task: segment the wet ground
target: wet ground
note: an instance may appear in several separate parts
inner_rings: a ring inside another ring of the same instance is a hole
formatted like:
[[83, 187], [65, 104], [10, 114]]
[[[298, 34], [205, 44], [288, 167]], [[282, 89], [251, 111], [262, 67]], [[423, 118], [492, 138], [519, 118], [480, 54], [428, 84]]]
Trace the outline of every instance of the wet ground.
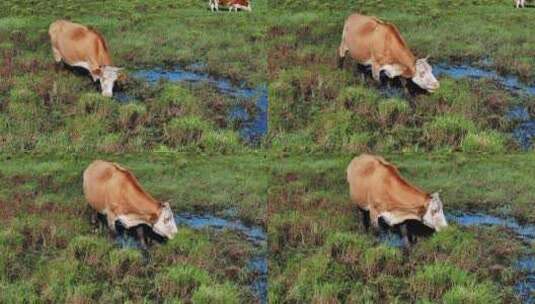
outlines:
[[[516, 235], [516, 237], [523, 241], [526, 246], [530, 246], [531, 242], [535, 240], [535, 225], [525, 224], [521, 224], [513, 218], [507, 217], [499, 217], [483, 213], [458, 213], [454, 214], [448, 214], [447, 217], [450, 223], [454, 222], [461, 226], [469, 227], [474, 226], [501, 226], [506, 228]], [[519, 258], [516, 263], [516, 268], [525, 275], [515, 286], [516, 291], [523, 303], [530, 304], [535, 303], [535, 256], [530, 255], [526, 255]]]
[[[466, 78], [473, 79], [488, 79], [496, 82], [499, 86], [515, 95], [531, 97], [535, 97], [535, 84], [525, 84], [517, 77], [513, 75], [500, 75], [494, 71], [469, 65], [453, 65], [442, 63], [433, 66], [433, 74], [438, 78], [446, 76], [455, 79], [462, 79]], [[516, 123], [516, 126], [512, 133], [513, 137], [524, 151], [532, 147], [535, 136], [535, 119], [524, 106], [513, 106], [506, 115], [509, 120]], [[382, 96], [388, 98], [394, 97], [405, 98], [406, 94], [398, 78], [390, 79], [383, 73], [381, 73], [381, 83], [379, 86], [379, 91]], [[407, 90], [411, 95], [426, 93], [409, 80], [407, 83]], [[354, 72], [366, 75], [367, 79], [371, 79], [371, 68], [358, 65]]]
[[267, 278], [268, 280], [267, 258], [266, 254], [267, 250], [267, 238], [265, 230], [259, 226], [254, 226], [246, 225], [239, 220], [231, 220], [208, 214], [202, 214], [182, 213], [174, 216], [178, 225], [184, 225], [194, 229], [212, 229], [217, 231], [228, 230], [233, 231], [241, 235], [260, 251], [261, 253], [251, 258], [248, 264], [250, 271], [254, 273], [256, 278], [251, 284], [251, 288], [257, 296], [262, 304], [267, 303]]
[[[500, 86], [506, 90], [516, 95], [532, 97], [530, 96], [535, 96], [535, 85], [522, 83], [519, 78], [513, 75], [500, 75], [494, 71], [468, 65], [451, 65], [442, 63], [433, 66], [433, 72], [437, 78], [441, 76], [447, 76], [456, 79], [468, 78], [475, 79], [489, 79], [495, 81]], [[520, 106], [516, 106], [511, 108], [507, 114], [508, 119], [517, 123], [512, 135], [522, 148], [526, 150], [532, 147], [532, 142], [535, 137], [535, 118], [530, 115], [526, 107]]]
[[[221, 231], [228, 230], [237, 233], [253, 245], [260, 253], [250, 258], [248, 265], [249, 271], [254, 274], [254, 279], [250, 284], [251, 289], [257, 297], [261, 304], [267, 303], [268, 266], [267, 261], [267, 238], [265, 230], [261, 226], [247, 225], [236, 219], [232, 220], [208, 214], [181, 213], [175, 215], [176, 224], [179, 226], [183, 225], [195, 230], [208, 229], [216, 231]], [[141, 245], [132, 232], [125, 232], [124, 229], [118, 229], [119, 233], [116, 238], [116, 242], [120, 247], [124, 247], [141, 249]], [[230, 215], [234, 212], [228, 212]]]
[[[500, 226], [505, 228], [512, 232], [518, 239], [524, 243], [526, 249], [531, 246], [531, 242], [535, 241], [535, 225], [525, 224], [520, 223], [512, 217], [500, 217], [482, 213], [449, 213], [446, 216], [449, 223], [465, 227], [485, 227]], [[531, 304], [535, 304], [535, 256], [531, 255], [523, 255], [516, 262], [516, 267], [524, 276], [519, 280], [515, 286], [516, 293], [521, 298], [522, 303]], [[380, 242], [395, 247], [401, 248], [404, 246], [398, 231], [395, 229], [383, 227], [384, 229], [379, 235]]]
[[[258, 143], [267, 132], [268, 93], [266, 85], [261, 85], [256, 88], [249, 88], [242, 85], [236, 85], [227, 79], [215, 77], [207, 73], [198, 71], [203, 65], [193, 65], [185, 68], [178, 67], [171, 69], [153, 68], [155, 69], [143, 69], [134, 71], [133, 76], [147, 81], [153, 83], [163, 80], [193, 84], [207, 84], [215, 88], [222, 94], [233, 97], [237, 99], [256, 99], [256, 108], [252, 116], [245, 108], [238, 106], [234, 107], [231, 112], [229, 118], [232, 120], [239, 120], [242, 122], [240, 132], [242, 139], [249, 143]], [[120, 100], [125, 100], [124, 95], [119, 94], [115, 97]]]
[[505, 89], [518, 94], [535, 95], [535, 85], [529, 85], [520, 81], [518, 77], [511, 75], [507, 75], [503, 76], [498, 74], [496, 71], [486, 70], [485, 69], [468, 65], [451, 65], [442, 63], [433, 66], [433, 74], [437, 77], [445, 75], [455, 79], [469, 78], [474, 79], [490, 79], [496, 82]]

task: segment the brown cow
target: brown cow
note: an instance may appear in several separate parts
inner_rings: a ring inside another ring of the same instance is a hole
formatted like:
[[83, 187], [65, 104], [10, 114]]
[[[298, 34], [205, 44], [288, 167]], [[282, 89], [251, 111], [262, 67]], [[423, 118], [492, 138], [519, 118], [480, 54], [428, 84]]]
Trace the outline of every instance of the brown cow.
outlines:
[[177, 232], [177, 228], [173, 214], [168, 203], [160, 203], [153, 198], [148, 193], [144, 191], [136, 178], [131, 172], [117, 164], [100, 160], [96, 160], [89, 165], [83, 174], [83, 186], [84, 194], [90, 206], [99, 213], [107, 216], [107, 222], [111, 232], [115, 234], [115, 222], [118, 220], [127, 228], [138, 226], [137, 231], [143, 247], [146, 247], [141, 224], [145, 224], [149, 226], [158, 234], [168, 238], [172, 239]]
[[219, 6], [224, 6], [228, 8], [230, 13], [233, 10], [238, 11], [238, 9], [249, 11], [249, 12], [252, 11], [251, 5], [249, 0], [210, 0], [209, 5], [212, 11], [217, 11], [219, 10]]
[[356, 203], [362, 214], [364, 225], [368, 230], [370, 220], [375, 228], [379, 227], [378, 223], [380, 217], [390, 226], [402, 224], [400, 227], [405, 244], [409, 245], [407, 227], [404, 222], [408, 220], [417, 220], [429, 227], [438, 231], [448, 225], [443, 212], [443, 206], [438, 193], [429, 194], [412, 185], [403, 178], [396, 167], [381, 157], [367, 154], [362, 154], [351, 161], [347, 169], [347, 178], [352, 202]]
[[373, 78], [377, 81], [380, 81], [380, 72], [385, 70], [385, 74], [390, 78], [401, 76], [401, 80], [405, 85], [405, 79], [412, 79], [413, 82], [423, 89], [432, 92], [439, 88], [439, 83], [432, 73], [432, 67], [427, 63], [427, 58], [417, 59], [410, 50], [396, 27], [392, 24], [380, 20], [375, 17], [353, 14], [346, 19], [344, 26], [341, 43], [338, 50], [338, 64], [340, 68], [343, 67], [345, 56], [348, 51], [351, 57], [361, 64], [367, 66], [371, 65]]
[[122, 69], [113, 66], [106, 42], [102, 35], [95, 30], [89, 27], [64, 20], [57, 20], [50, 25], [49, 31], [54, 59], [58, 63], [62, 61], [69, 65], [74, 66], [81, 67], [89, 71], [94, 81], [100, 80], [102, 95], [109, 97], [113, 96], [113, 86], [118, 77], [118, 71]]

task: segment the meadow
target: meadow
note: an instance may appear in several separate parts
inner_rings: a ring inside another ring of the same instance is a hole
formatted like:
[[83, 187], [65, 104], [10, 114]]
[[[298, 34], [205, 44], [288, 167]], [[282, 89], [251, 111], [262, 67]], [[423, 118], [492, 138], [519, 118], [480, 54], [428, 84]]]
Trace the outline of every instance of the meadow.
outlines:
[[535, 39], [527, 29], [535, 26], [531, 8], [514, 11], [512, 2], [488, 0], [474, 1], [388, 1], [276, 1], [272, 2], [277, 11], [277, 19], [270, 19], [268, 31], [268, 74], [270, 86], [270, 142], [274, 150], [290, 152], [352, 152], [365, 150], [379, 152], [447, 152], [451, 151], [500, 153], [521, 150], [520, 146], [511, 134], [519, 124], [507, 116], [511, 108], [520, 104], [533, 114], [533, 96], [511, 91], [491, 79], [455, 79], [447, 74], [440, 77], [441, 87], [434, 95], [420, 92], [404, 93], [397, 81], [384, 82], [381, 86], [374, 83], [369, 73], [362, 73], [354, 61], [347, 59], [343, 70], [336, 69], [336, 57], [345, 18], [353, 12], [374, 15], [397, 26], [413, 52], [419, 58], [429, 55], [431, 66], [465, 64], [519, 77], [525, 83], [533, 85]]
[[[213, 76], [228, 79], [237, 86], [255, 87], [265, 83], [266, 57], [263, 45], [265, 26], [261, 26], [265, 2], [255, 2], [255, 11], [251, 14], [211, 14], [205, 2], [195, 1], [178, 2], [166, 0], [153, 1], [149, 4], [144, 1], [87, 2], [78, 0], [66, 1], [6, 1], [0, 3], [0, 54], [3, 63], [0, 72], [0, 149], [11, 152], [28, 151], [112, 152], [177, 151], [230, 153], [249, 150], [239, 135], [239, 128], [243, 122], [230, 116], [233, 107], [240, 106], [254, 116], [252, 100], [226, 96], [204, 82], [193, 85], [164, 81], [153, 84], [134, 76], [138, 69], [172, 69], [177, 67], [201, 70]], [[125, 68], [126, 79], [116, 83], [115, 94], [126, 98], [107, 99], [100, 96], [99, 90], [86, 72], [57, 66], [53, 59], [48, 34], [49, 23], [61, 18], [92, 26], [102, 33], [107, 40], [114, 65]]]
[[248, 267], [249, 258], [262, 253], [263, 248], [254, 246], [241, 235], [230, 230], [193, 229], [178, 221], [179, 231], [174, 239], [160, 244], [156, 242], [145, 252], [131, 246], [121, 246], [108, 236], [108, 228], [100, 229], [90, 222], [91, 211], [83, 197], [81, 172], [92, 160], [97, 158], [120, 162], [136, 175], [145, 189], [161, 201], [169, 200], [175, 214], [188, 213], [211, 214], [265, 227], [266, 221], [267, 164], [263, 155], [254, 155], [205, 157], [183, 154], [142, 153], [125, 155], [109, 154], [97, 154], [82, 156], [74, 154], [2, 156], [0, 180], [3, 186], [0, 193], [2, 224], [0, 231], [0, 303], [246, 303], [255, 303], [259, 300], [249, 287], [259, 274]]
[[[499, 226], [462, 227], [449, 216], [461, 212], [480, 212], [504, 216], [515, 216], [533, 222], [534, 212], [530, 206], [534, 199], [532, 177], [535, 172], [532, 166], [525, 165], [535, 160], [532, 154], [521, 154], [504, 156], [451, 154], [445, 155], [387, 154], [387, 158], [398, 166], [402, 175], [426, 191], [440, 191], [450, 227], [429, 237], [420, 238], [409, 251], [394, 245], [385, 239], [365, 231], [355, 206], [350, 202], [345, 174], [345, 170], [352, 156], [280, 156], [272, 167], [268, 200], [268, 229], [270, 269], [269, 299], [271, 303], [521, 303], [518, 287], [527, 274], [519, 270], [516, 260], [523, 255], [533, 255], [532, 242], [526, 244], [509, 229]], [[395, 239], [400, 238], [394, 234], [387, 237]]]

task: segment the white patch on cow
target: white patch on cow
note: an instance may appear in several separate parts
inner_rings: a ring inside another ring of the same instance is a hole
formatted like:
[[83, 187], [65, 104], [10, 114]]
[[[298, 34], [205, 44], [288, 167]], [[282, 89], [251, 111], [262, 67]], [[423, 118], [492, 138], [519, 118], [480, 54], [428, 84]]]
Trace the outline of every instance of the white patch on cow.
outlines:
[[384, 212], [379, 214], [379, 218], [380, 216], [389, 226], [393, 226], [401, 223], [407, 220], [413, 219], [416, 220], [420, 220], [419, 216], [407, 214], [401, 214], [394, 212]]
[[76, 62], [70, 65], [73, 65], [71, 66], [81, 67], [89, 71], [90, 73], [91, 71], [89, 64], [86, 62]]
[[399, 76], [403, 73], [403, 68], [401, 65], [395, 64], [391, 64], [393, 65], [387, 64], [389, 65], [383, 65], [381, 68], [389, 78], [393, 78]]
[[249, 4], [249, 6], [245, 6], [238, 4], [234, 4], [233, 6], [236, 12], [239, 10], [237, 9], [239, 9], [251, 12], [252, 10], [250, 6]]
[[168, 202], [165, 202], [162, 207], [161, 213], [156, 222], [152, 227], [155, 232], [171, 240], [177, 232], [177, 228], [174, 216], [172, 211]]
[[220, 10], [219, 9], [218, 4], [218, 0], [209, 0], [209, 5], [212, 12]]
[[365, 66], [371, 66], [373, 64], [373, 60], [371, 59], [369, 59], [367, 60], [362, 63], [361, 64]]
[[429, 227], [439, 231], [444, 228], [448, 226], [443, 210], [443, 205], [440, 198], [438, 193], [433, 193], [429, 202], [426, 212], [423, 217], [423, 223]]
[[130, 228], [143, 224], [149, 224], [145, 221], [141, 220], [134, 215], [119, 215], [118, 217], [117, 215], [117, 220], [119, 220], [126, 229]]

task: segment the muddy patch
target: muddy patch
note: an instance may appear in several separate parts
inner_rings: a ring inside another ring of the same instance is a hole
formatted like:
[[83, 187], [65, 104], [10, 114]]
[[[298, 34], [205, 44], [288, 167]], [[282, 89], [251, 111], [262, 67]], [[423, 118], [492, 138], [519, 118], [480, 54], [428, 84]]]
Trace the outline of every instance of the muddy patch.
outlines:
[[[518, 77], [511, 75], [500, 75], [495, 71], [485, 69], [468, 65], [449, 65], [444, 63], [435, 65], [432, 69], [436, 77], [444, 76], [448, 76], [455, 79], [461, 79], [465, 78], [476, 79], [489, 79], [498, 83], [501, 87], [510, 92], [517, 95], [530, 97], [535, 96], [535, 85], [525, 84]], [[532, 117], [524, 106], [515, 106], [510, 109], [506, 116], [509, 120], [517, 123], [512, 135], [513, 137], [524, 150], [530, 149], [533, 144], [533, 138], [535, 138], [535, 117]]]
[[[267, 132], [268, 93], [266, 85], [261, 85], [256, 88], [249, 88], [242, 85], [233, 84], [229, 79], [215, 77], [207, 73], [195, 70], [201, 66], [195, 65], [184, 69], [177, 67], [173, 69], [144, 69], [133, 72], [133, 76], [151, 83], [155, 83], [161, 80], [165, 80], [173, 82], [179, 82], [192, 84], [207, 84], [215, 88], [222, 94], [238, 99], [256, 99], [256, 108], [251, 116], [245, 107], [236, 106], [232, 109], [229, 115], [231, 120], [239, 120], [243, 122], [239, 131], [242, 139], [249, 143], [258, 143]], [[115, 97], [120, 101], [128, 100], [128, 96], [124, 94], [119, 94]], [[187, 70], [194, 69], [195, 71]]]
[[[501, 226], [506, 228], [514, 233], [516, 237], [523, 241], [526, 246], [530, 246], [531, 242], [535, 239], [535, 225], [525, 224], [521, 224], [513, 218], [507, 217], [499, 217], [482, 213], [460, 213], [456, 214], [447, 214], [448, 221], [457, 223], [458, 225], [467, 227], [476, 226]], [[515, 265], [518, 270], [524, 274], [523, 278], [516, 284], [515, 289], [522, 302], [530, 304], [535, 303], [535, 256], [527, 255], [519, 258]]]
[[208, 214], [202, 214], [182, 213], [174, 216], [178, 225], [184, 225], [194, 229], [212, 229], [217, 231], [228, 230], [233, 231], [241, 235], [246, 239], [262, 253], [252, 257], [248, 263], [249, 270], [255, 275], [255, 279], [250, 286], [261, 304], [267, 303], [267, 282], [268, 276], [267, 261], [267, 257], [265, 253], [267, 250], [267, 237], [263, 228], [259, 226], [253, 226], [247, 225], [239, 220], [231, 220]]

